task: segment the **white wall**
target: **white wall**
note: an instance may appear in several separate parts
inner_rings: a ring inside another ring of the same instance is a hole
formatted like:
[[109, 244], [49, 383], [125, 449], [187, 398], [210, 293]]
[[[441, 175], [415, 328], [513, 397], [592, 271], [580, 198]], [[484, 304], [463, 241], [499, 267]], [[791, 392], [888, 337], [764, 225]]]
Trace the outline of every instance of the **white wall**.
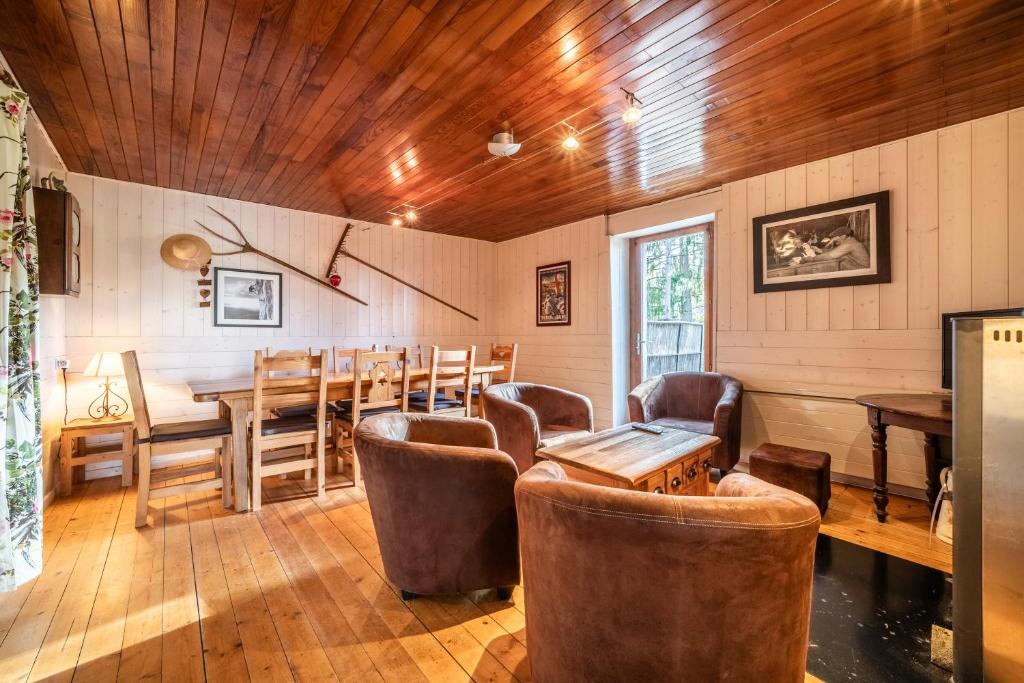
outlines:
[[[594, 403], [595, 421], [599, 428], [612, 425], [612, 391], [609, 277], [610, 270], [609, 249], [605, 218], [601, 216], [497, 244], [497, 269], [498, 335], [503, 340], [520, 343], [517, 380], [551, 384], [588, 395]], [[536, 267], [571, 260], [572, 325], [540, 328], [536, 324]]]
[[[216, 404], [196, 404], [186, 383], [251, 374], [254, 349], [347, 346], [370, 344], [473, 343], [488, 347], [496, 321], [492, 299], [496, 244], [354, 221], [347, 247], [354, 254], [424, 288], [481, 318], [477, 323], [347, 259], [342, 267], [342, 287], [370, 303], [359, 305], [255, 255], [215, 256], [213, 264], [285, 272], [282, 329], [246, 329], [213, 327], [211, 308], [198, 308], [198, 275], [169, 268], [159, 257], [160, 243], [169, 235], [181, 232], [203, 234], [195, 219], [226, 235], [232, 229], [207, 207], [214, 207], [233, 218], [257, 247], [322, 277], [347, 219], [73, 174], [67, 184], [82, 205], [83, 233], [82, 295], [66, 300], [65, 334], [70, 368], [71, 419], [82, 416], [96, 391], [95, 380], [85, 380], [79, 375], [95, 351], [137, 349], [153, 418], [162, 421], [216, 413]], [[205, 234], [216, 252], [230, 247]], [[50, 319], [46, 326], [52, 330], [60, 326]]]
[[[716, 362], [719, 370], [740, 378], [748, 389], [744, 407], [743, 452], [765, 440], [830, 451], [834, 472], [871, 478], [870, 440], [864, 412], [851, 397], [871, 391], [924, 391], [940, 389], [940, 313], [949, 311], [1024, 305], [1024, 110], [1018, 110], [728, 184], [698, 204], [703, 213], [709, 201], [719, 204], [715, 235]], [[500, 281], [514, 285], [498, 292], [501, 336], [519, 338], [528, 359], [521, 377], [571, 387], [592, 397], [601, 423], [609, 423], [613, 406], [629, 388], [613, 381], [609, 297], [609, 239], [602, 236], [603, 216], [499, 244]], [[756, 216], [886, 189], [892, 192], [893, 281], [889, 284], [754, 295], [750, 278], [752, 263], [751, 219]], [[573, 259], [573, 307], [585, 315], [580, 327], [539, 330], [532, 325], [532, 295], [522, 296], [536, 265]], [[890, 435], [890, 482], [923, 488], [922, 436], [894, 428]], [[632, 211], [628, 217], [609, 216], [610, 223], [632, 231], [643, 228]], [[690, 218], [658, 211], [657, 224]]]

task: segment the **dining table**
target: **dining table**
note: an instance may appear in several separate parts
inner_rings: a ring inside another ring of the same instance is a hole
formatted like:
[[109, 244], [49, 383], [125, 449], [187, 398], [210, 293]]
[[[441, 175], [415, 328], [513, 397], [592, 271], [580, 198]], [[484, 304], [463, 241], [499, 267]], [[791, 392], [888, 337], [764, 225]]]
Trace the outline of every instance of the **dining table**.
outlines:
[[[253, 404], [253, 392], [254, 378], [250, 376], [239, 378], [190, 382], [188, 386], [196, 403], [218, 402], [218, 415], [231, 421], [232, 429], [234, 501], [235, 511], [248, 511], [250, 494], [248, 467], [248, 426]], [[335, 401], [353, 398], [354, 378], [353, 373], [330, 373], [327, 382], [327, 401]], [[316, 400], [316, 394], [290, 392], [287, 386], [264, 390], [264, 396], [280, 395], [279, 399], [273, 402], [274, 407], [306, 404]], [[474, 367], [472, 380], [474, 387], [479, 386], [481, 393], [490, 383], [493, 374], [504, 370], [506, 366], [499, 364]], [[430, 371], [428, 367], [408, 369], [410, 392], [428, 389]], [[367, 395], [370, 385], [370, 377], [364, 376], [362, 380], [363, 389], [362, 395]], [[397, 391], [401, 389], [401, 377], [396, 375], [394, 382]], [[442, 380], [446, 373], [438, 372], [438, 378]]]

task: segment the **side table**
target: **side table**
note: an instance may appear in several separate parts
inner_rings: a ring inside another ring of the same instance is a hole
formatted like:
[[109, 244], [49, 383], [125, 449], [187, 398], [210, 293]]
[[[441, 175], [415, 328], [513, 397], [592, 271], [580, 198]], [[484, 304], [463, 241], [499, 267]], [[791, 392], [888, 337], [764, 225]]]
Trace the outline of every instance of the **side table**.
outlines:
[[[122, 416], [113, 419], [95, 420], [88, 418], [75, 419], [62, 427], [59, 490], [60, 496], [67, 496], [71, 493], [73, 468], [99, 462], [118, 460], [122, 461], [122, 486], [131, 486], [133, 477], [134, 431], [134, 423], [133, 416]], [[85, 438], [103, 435], [120, 435], [121, 441], [119, 447], [112, 444], [90, 449], [86, 447]]]

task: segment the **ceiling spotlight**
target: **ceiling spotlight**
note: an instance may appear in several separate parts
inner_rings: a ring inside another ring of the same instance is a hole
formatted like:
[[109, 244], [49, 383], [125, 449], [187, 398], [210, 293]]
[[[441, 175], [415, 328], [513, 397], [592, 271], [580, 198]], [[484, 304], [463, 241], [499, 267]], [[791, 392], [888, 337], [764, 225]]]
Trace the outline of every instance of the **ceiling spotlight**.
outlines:
[[513, 155], [520, 150], [522, 144], [514, 142], [514, 136], [512, 131], [495, 134], [487, 146], [489, 153], [495, 156], [502, 157], [508, 157]]
[[394, 216], [391, 220], [392, 225], [397, 227], [402, 226], [403, 222], [400, 216]]
[[404, 214], [405, 219], [411, 222], [415, 221], [417, 218], [417, 214], [414, 209], [408, 208]]
[[566, 124], [569, 130], [568, 135], [563, 140], [561, 144], [563, 148], [568, 151], [573, 151], [579, 149], [580, 143], [578, 138], [580, 134], [577, 129], [570, 125]]
[[626, 97], [627, 107], [622, 116], [623, 121], [628, 124], [633, 124], [639, 121], [643, 113], [639, 105], [643, 105], [636, 97], [634, 93], [622, 89]]

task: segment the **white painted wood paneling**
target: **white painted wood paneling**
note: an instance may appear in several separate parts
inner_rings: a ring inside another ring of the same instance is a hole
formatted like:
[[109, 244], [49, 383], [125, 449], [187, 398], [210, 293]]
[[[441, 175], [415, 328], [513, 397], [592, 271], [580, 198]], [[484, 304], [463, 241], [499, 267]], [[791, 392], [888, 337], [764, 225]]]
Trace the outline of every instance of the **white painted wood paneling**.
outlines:
[[[719, 315], [733, 316], [729, 324], [717, 324], [717, 369], [739, 377], [751, 391], [745, 404], [744, 453], [764, 440], [831, 451], [834, 471], [867, 478], [871, 476], [870, 444], [863, 410], [849, 398], [866, 390], [938, 391], [941, 367], [939, 325], [941, 312], [1024, 304], [1024, 113], [1022, 109], [784, 170], [784, 187], [779, 171], [726, 185], [722, 195], [746, 197], [748, 217], [881, 190], [891, 191], [892, 283], [878, 285], [810, 290], [781, 304], [768, 295], [763, 326], [745, 275], [718, 270], [715, 277], [731, 280], [718, 286], [731, 292], [731, 301], [718, 301]], [[923, 486], [923, 463], [919, 435], [902, 434], [890, 457], [890, 481], [909, 486]], [[730, 235], [744, 237], [719, 244], [719, 249], [743, 249], [745, 259], [735, 253], [719, 255], [718, 263], [738, 264], [752, 259], [748, 222], [737, 224], [735, 202], [730, 203]], [[735, 316], [741, 298], [749, 313], [739, 325]]]
[[71, 364], [70, 417], [82, 416], [95, 388], [93, 380], [83, 381], [79, 374], [96, 351], [137, 349], [154, 418], [166, 421], [188, 415], [213, 413], [215, 405], [193, 403], [186, 384], [191, 381], [243, 376], [251, 372], [253, 350], [265, 348], [322, 348], [371, 344], [478, 344], [485, 355], [493, 336], [494, 317], [481, 308], [489, 303], [487, 290], [492, 280], [480, 269], [493, 263], [496, 244], [431, 234], [354, 221], [349, 246], [353, 253], [419, 282], [429, 273], [427, 287], [482, 318], [475, 323], [353, 262], [345, 261], [341, 270], [344, 286], [369, 302], [363, 307], [253, 254], [214, 257], [214, 265], [284, 272], [284, 324], [280, 330], [213, 327], [212, 309], [198, 308], [198, 274], [171, 269], [159, 258], [159, 246], [166, 237], [181, 232], [202, 235], [215, 251], [229, 251], [232, 246], [202, 230], [196, 219], [227, 236], [232, 230], [209, 206], [234, 219], [256, 246], [322, 277], [346, 221], [340, 218], [73, 174], [68, 185], [83, 207], [83, 295], [44, 308], [46, 335], [66, 343]]

